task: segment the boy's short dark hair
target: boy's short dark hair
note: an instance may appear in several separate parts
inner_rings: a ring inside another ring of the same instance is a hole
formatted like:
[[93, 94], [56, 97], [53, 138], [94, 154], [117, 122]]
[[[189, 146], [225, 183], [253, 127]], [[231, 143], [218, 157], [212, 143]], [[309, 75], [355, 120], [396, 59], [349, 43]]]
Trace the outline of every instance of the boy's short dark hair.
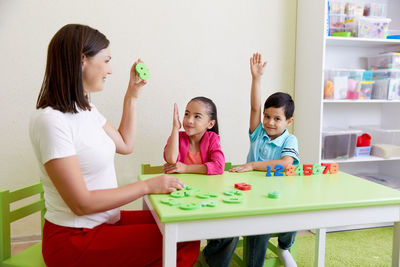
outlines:
[[289, 94], [280, 92], [278, 92], [269, 96], [265, 102], [264, 106], [264, 110], [271, 107], [278, 108], [279, 108], [283, 107], [284, 109], [286, 119], [290, 119], [293, 115], [294, 111], [294, 102], [292, 98]]

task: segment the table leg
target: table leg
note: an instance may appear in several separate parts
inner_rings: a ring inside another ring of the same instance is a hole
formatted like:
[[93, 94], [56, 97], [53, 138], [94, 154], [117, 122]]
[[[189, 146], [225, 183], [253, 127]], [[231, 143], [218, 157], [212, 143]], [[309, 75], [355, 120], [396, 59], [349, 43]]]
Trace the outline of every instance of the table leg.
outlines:
[[315, 244], [315, 253], [314, 266], [317, 267], [322, 267], [324, 266], [325, 258], [325, 253], [326, 233], [326, 229], [324, 228], [320, 229], [317, 229], [316, 231]]
[[396, 222], [394, 223], [393, 234], [393, 240], [392, 259], [392, 267], [399, 267], [400, 265], [400, 222]]
[[142, 199], [142, 210], [149, 210], [149, 208], [144, 197]]
[[163, 267], [169, 267], [176, 266], [177, 246], [177, 227], [174, 225], [165, 224], [165, 226], [163, 236]]

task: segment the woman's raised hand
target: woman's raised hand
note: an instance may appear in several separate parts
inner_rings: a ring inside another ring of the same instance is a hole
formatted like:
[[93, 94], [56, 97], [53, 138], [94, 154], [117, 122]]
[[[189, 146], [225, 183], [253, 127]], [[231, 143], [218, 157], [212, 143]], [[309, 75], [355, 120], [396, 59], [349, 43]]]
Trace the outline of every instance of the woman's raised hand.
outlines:
[[181, 123], [179, 119], [179, 115], [178, 108], [176, 103], [174, 103], [173, 121], [173, 129], [178, 130], [181, 128]]
[[130, 78], [128, 87], [127, 92], [128, 95], [134, 98], [138, 98], [140, 91], [141, 88], [146, 84], [147, 84], [147, 80], [144, 80], [140, 79], [139, 75], [136, 70], [135, 68], [136, 66], [139, 62], [143, 63], [144, 62], [140, 59], [138, 59], [138, 60], [134, 62], [131, 68], [130, 73]]
[[184, 188], [184, 183], [180, 180], [179, 179], [172, 176], [166, 175], [165, 174], [143, 181], [146, 183], [147, 187], [147, 194], [158, 193], [169, 193]]

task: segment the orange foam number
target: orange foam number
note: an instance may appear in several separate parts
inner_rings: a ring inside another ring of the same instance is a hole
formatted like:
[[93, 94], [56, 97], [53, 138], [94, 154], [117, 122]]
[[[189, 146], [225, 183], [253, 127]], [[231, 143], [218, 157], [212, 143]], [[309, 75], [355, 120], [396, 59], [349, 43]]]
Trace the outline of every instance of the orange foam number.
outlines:
[[303, 171], [304, 175], [308, 176], [312, 175], [313, 171], [312, 169], [313, 165], [309, 164], [304, 164], [303, 167]]
[[322, 168], [324, 168], [323, 173], [323, 174], [327, 174], [328, 171], [330, 167], [330, 164], [326, 163], [321, 163]]
[[290, 164], [286, 166], [285, 171], [285, 175], [288, 176], [292, 176], [294, 175], [295, 167], [292, 165]]
[[336, 163], [331, 163], [329, 167], [329, 172], [332, 174], [336, 174], [338, 171], [338, 164]]

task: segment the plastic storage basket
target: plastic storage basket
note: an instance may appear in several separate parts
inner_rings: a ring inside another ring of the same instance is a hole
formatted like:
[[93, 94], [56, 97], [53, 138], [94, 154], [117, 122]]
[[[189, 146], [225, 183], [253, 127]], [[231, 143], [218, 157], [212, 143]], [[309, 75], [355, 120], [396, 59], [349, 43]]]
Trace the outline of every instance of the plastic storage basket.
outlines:
[[361, 134], [362, 132], [358, 130], [334, 128], [327, 128], [322, 132], [322, 136], [321, 159], [345, 159], [349, 158], [354, 157], [355, 153], [356, 146], [357, 140], [357, 136]]

